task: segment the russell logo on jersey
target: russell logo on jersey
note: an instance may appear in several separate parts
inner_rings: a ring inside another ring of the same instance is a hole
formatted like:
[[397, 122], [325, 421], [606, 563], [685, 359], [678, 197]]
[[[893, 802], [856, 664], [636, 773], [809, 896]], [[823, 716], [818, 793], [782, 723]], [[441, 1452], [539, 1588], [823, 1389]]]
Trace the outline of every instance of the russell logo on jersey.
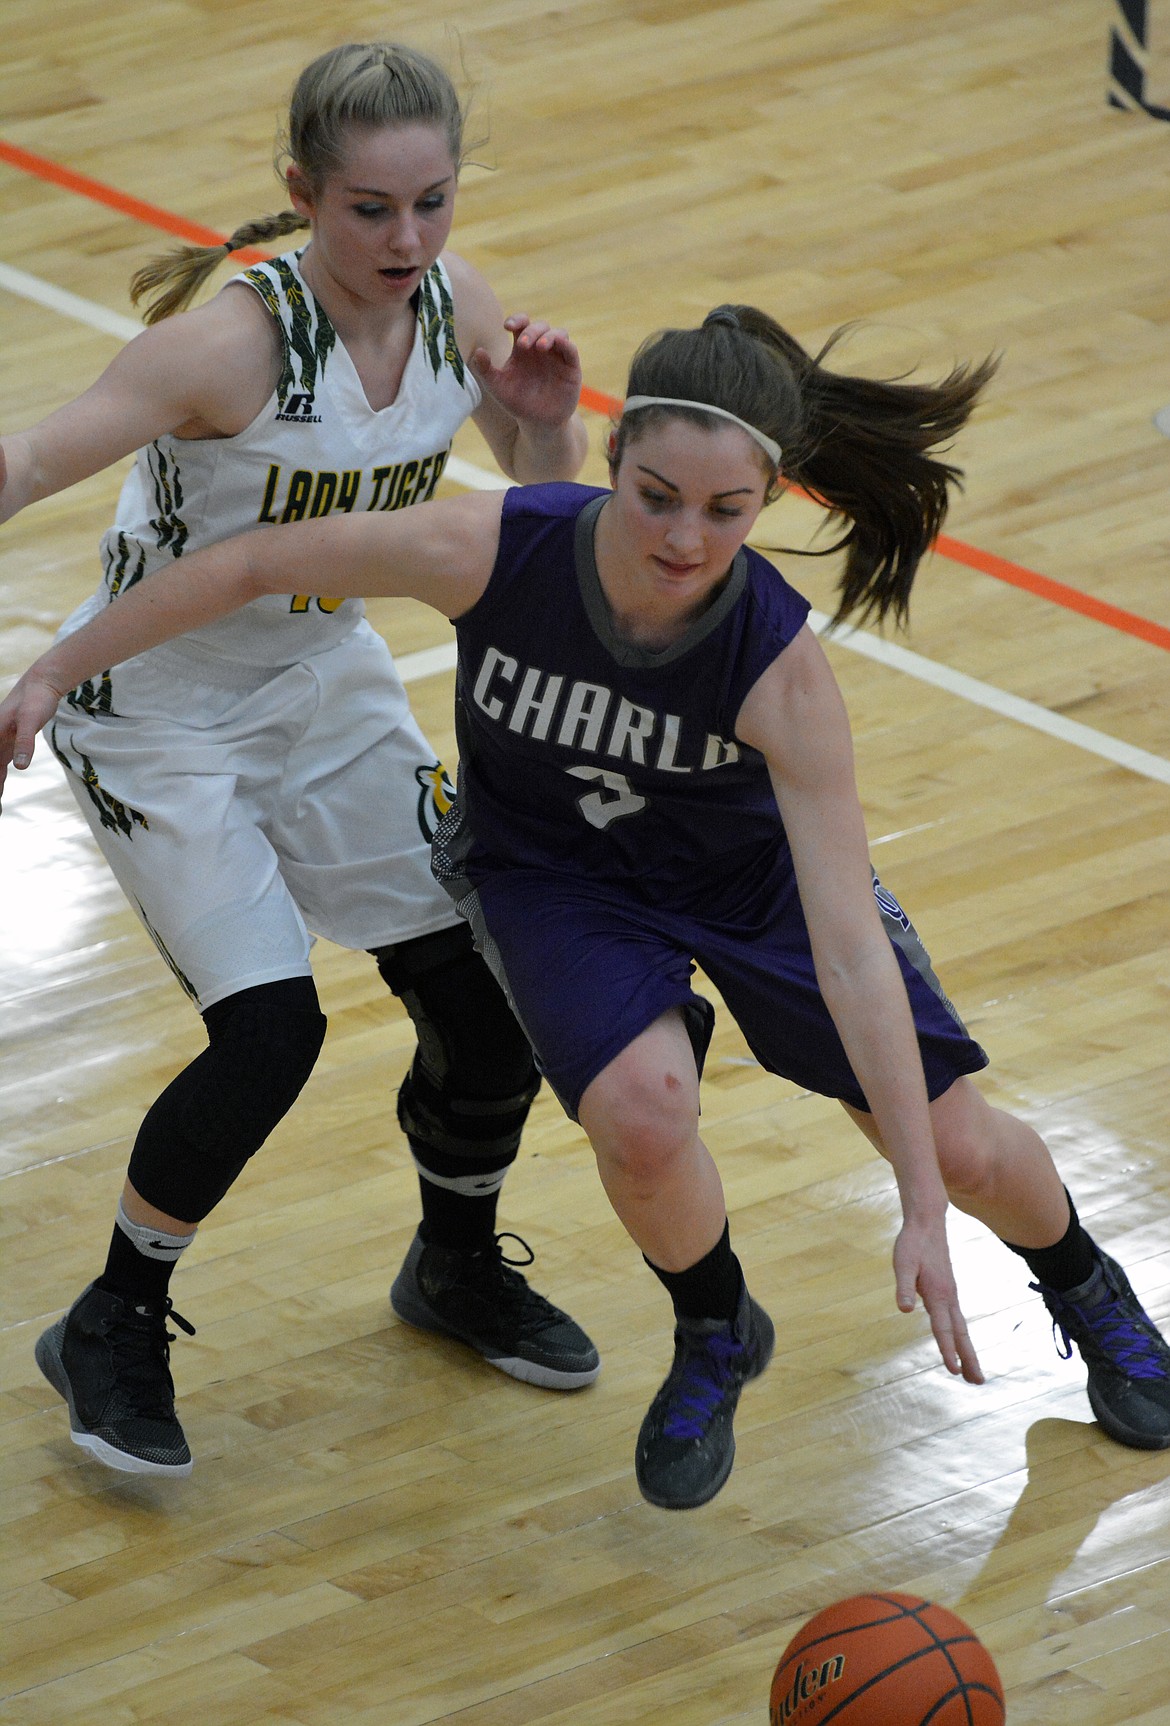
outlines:
[[276, 420], [301, 424], [321, 424], [321, 415], [314, 412], [314, 398], [311, 393], [295, 392], [287, 396], [281, 410], [275, 416]]

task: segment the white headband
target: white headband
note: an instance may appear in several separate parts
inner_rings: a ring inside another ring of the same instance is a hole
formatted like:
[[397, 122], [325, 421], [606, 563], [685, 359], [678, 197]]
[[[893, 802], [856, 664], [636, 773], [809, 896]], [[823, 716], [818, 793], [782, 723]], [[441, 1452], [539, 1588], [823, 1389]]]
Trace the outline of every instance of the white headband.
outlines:
[[627, 397], [623, 405], [623, 413], [655, 405], [692, 409], [719, 417], [738, 426], [763, 448], [776, 468], [780, 468], [782, 457], [781, 446], [759, 430], [729, 411], [711, 404], [675, 398], [636, 395]]

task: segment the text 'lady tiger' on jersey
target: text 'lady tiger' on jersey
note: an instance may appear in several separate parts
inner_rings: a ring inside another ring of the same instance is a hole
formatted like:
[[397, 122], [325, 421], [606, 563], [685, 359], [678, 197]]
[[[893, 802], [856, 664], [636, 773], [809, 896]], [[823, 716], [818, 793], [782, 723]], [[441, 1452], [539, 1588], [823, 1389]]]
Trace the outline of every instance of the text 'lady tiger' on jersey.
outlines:
[[269, 464], [263, 499], [257, 519], [259, 524], [287, 523], [338, 512], [393, 510], [432, 498], [450, 455], [449, 447], [423, 458], [375, 467], [367, 473], [361, 469], [339, 471], [295, 469], [282, 481], [285, 470], [277, 463]]

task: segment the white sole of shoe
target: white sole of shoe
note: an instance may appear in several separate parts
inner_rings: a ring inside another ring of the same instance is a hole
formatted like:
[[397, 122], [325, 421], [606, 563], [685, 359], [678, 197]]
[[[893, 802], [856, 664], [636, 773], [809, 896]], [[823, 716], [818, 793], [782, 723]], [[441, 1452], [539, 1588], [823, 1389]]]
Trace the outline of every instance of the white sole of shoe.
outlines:
[[137, 1457], [117, 1449], [93, 1433], [73, 1430], [70, 1435], [73, 1443], [106, 1466], [119, 1472], [136, 1475], [164, 1476], [170, 1478], [184, 1478], [190, 1475], [193, 1469], [193, 1460], [177, 1465], [161, 1464]]

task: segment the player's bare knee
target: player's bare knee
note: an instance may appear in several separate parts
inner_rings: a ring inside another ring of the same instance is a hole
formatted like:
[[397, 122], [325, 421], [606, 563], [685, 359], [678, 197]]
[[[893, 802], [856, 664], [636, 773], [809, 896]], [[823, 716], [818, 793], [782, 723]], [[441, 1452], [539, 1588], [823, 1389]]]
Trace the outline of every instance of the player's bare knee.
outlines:
[[699, 1118], [694, 1086], [667, 1069], [649, 1069], [641, 1062], [619, 1058], [590, 1086], [582, 1100], [580, 1119], [589, 1134], [600, 1161], [624, 1181], [654, 1188], [663, 1183], [692, 1148]]
[[954, 1197], [969, 1201], [986, 1195], [995, 1182], [999, 1145], [995, 1113], [969, 1082], [961, 1080], [931, 1107], [932, 1121], [940, 1170], [948, 1192]]
[[608, 1166], [628, 1188], [651, 1196], [671, 1181], [692, 1150], [697, 1123], [692, 1119], [675, 1127], [672, 1123], [649, 1120], [630, 1123], [625, 1131], [608, 1142], [606, 1152]]

